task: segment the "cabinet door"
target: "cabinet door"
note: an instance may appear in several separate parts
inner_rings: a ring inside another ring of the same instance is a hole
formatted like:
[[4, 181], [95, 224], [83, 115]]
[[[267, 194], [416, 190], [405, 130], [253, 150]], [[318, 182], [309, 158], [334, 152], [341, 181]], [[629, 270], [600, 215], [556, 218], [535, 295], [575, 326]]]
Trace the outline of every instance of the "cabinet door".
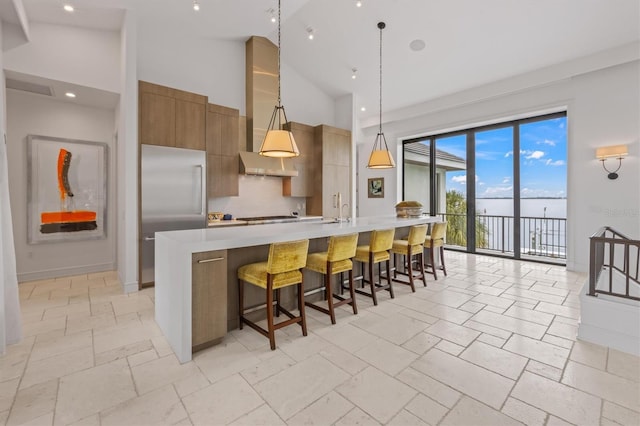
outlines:
[[192, 346], [196, 350], [215, 343], [225, 336], [227, 329], [227, 250], [221, 250], [192, 254]]
[[285, 128], [291, 131], [293, 135], [300, 152], [299, 156], [292, 159], [294, 167], [298, 172], [298, 176], [283, 178], [283, 196], [306, 197], [311, 197], [314, 193], [314, 178], [318, 177], [314, 175], [314, 167], [313, 163], [314, 153], [314, 127], [298, 123], [286, 123]]
[[[350, 168], [346, 166], [340, 166], [326, 163], [323, 167], [323, 182], [322, 215], [326, 217], [337, 217], [341, 214], [338, 208], [342, 208], [343, 204], [350, 204]], [[342, 205], [338, 207], [337, 200], [337, 194], [341, 192]], [[345, 207], [343, 211], [345, 216], [349, 210]]]
[[209, 198], [231, 196], [239, 196], [239, 175], [238, 171], [239, 163], [239, 156], [211, 155], [207, 155], [207, 190]]
[[176, 141], [176, 147], [200, 150], [205, 150], [205, 105], [184, 100], [176, 99], [175, 137]]
[[152, 93], [140, 92], [139, 131], [139, 137], [140, 143], [144, 144], [159, 145], [172, 147], [176, 146], [175, 133], [176, 135], [176, 100], [170, 97]]

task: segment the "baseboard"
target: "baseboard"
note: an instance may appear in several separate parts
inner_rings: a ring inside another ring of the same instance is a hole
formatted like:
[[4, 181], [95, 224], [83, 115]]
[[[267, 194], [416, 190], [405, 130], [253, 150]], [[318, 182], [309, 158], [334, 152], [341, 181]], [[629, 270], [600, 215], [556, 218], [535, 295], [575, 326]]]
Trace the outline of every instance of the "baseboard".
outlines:
[[123, 285], [124, 294], [125, 293], [130, 293], [139, 291], [139, 285], [137, 281], [133, 281], [135, 282], [130, 282]]
[[586, 341], [600, 345], [605, 346], [624, 352], [632, 354], [636, 356], [640, 356], [640, 339], [637, 337], [615, 331], [614, 330], [601, 328], [590, 324], [580, 323], [578, 329], [577, 339]]
[[23, 282], [47, 279], [59, 278], [60, 277], [81, 275], [91, 273], [110, 271], [115, 270], [115, 262], [107, 262], [98, 264], [86, 265], [45, 270], [19, 273], [17, 274], [18, 282]]

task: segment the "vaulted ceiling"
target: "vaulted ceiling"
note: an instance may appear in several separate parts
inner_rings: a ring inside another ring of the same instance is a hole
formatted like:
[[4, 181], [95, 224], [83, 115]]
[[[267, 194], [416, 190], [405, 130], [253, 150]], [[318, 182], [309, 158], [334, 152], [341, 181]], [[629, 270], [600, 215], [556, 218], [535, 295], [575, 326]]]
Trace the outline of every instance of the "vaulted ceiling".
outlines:
[[[383, 34], [383, 101], [385, 110], [393, 110], [470, 88], [640, 40], [640, 1], [633, 0], [361, 0], [361, 7], [356, 7], [356, 0], [282, 0], [282, 61], [333, 97], [354, 93], [359, 105], [367, 108], [366, 115], [376, 115], [378, 110], [379, 60], [379, 20], [387, 24]], [[199, 0], [200, 11], [193, 11], [193, 0], [75, 0], [76, 12], [69, 14], [62, 12], [60, 0], [22, 0], [26, 14], [31, 22], [45, 22], [117, 31], [121, 23], [123, 9], [134, 9], [138, 18], [138, 31], [151, 35], [157, 32], [209, 39], [245, 40], [252, 35], [261, 35], [277, 41], [277, 25], [270, 20], [270, 8], [277, 12], [277, 0]], [[424, 49], [416, 51], [409, 47], [414, 40], [424, 41]], [[313, 41], [307, 38], [310, 27], [315, 35]], [[357, 78], [352, 80], [353, 68], [357, 69]], [[6, 14], [3, 19], [17, 19]]]

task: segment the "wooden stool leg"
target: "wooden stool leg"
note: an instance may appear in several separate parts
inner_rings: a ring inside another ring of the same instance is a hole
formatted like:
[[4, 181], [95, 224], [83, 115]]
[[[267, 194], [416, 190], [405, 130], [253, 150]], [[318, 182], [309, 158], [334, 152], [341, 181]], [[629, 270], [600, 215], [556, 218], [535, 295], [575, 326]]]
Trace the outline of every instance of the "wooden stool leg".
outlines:
[[280, 305], [280, 289], [276, 289], [275, 292], [275, 299], [276, 303], [275, 316], [279, 318], [281, 306]]
[[393, 255], [394, 259], [394, 266], [395, 264], [393, 279], [397, 278], [398, 260], [397, 262], [398, 256], [395, 252]]
[[354, 314], [357, 314], [356, 298], [355, 293], [353, 275], [353, 269], [349, 270], [349, 287], [351, 300], [351, 304], [353, 309]]
[[329, 314], [331, 319], [331, 324], [336, 324], [335, 313], [333, 303], [333, 293], [331, 285], [332, 277], [332, 273], [331, 266], [330, 262], [327, 262], [327, 272], [325, 275], [325, 292], [326, 298], [328, 305]]
[[408, 247], [407, 257], [408, 261], [407, 263], [408, 265], [408, 270], [409, 282], [412, 292], [416, 293], [415, 292], [414, 279], [413, 275], [412, 262], [412, 258], [411, 247]]
[[424, 265], [424, 259], [423, 252], [421, 252], [418, 254], [418, 258], [420, 270], [422, 275], [422, 279], [424, 287], [428, 286], [427, 285], [426, 280], [426, 275]]
[[273, 293], [272, 282], [272, 278], [269, 274], [267, 278], [266, 298], [267, 324], [268, 331], [268, 335], [270, 342], [270, 347], [272, 351], [276, 349], [275, 341], [274, 318]]
[[437, 268], [435, 264], [434, 257], [434, 248], [432, 247], [429, 249], [430, 253], [430, 259], [431, 265], [435, 280], [437, 280]]
[[386, 260], [387, 279], [389, 287], [390, 296], [393, 300], [394, 296], [394, 293], [390, 271], [390, 260]]
[[299, 311], [301, 319], [301, 324], [303, 336], [307, 336], [307, 328], [305, 311], [304, 296], [304, 285], [302, 279], [298, 287], [298, 303]]
[[[376, 285], [375, 287], [374, 276], [373, 254], [373, 253], [369, 253], [369, 261], [368, 265], [369, 273], [369, 278], [371, 294], [374, 304], [376, 307], [378, 303], [377, 298]], [[378, 278], [381, 279], [381, 277]]]
[[440, 248], [440, 259], [443, 271], [445, 276], [447, 276], [446, 268], [445, 264], [444, 255], [444, 248], [442, 245]]
[[238, 279], [238, 288], [239, 310], [239, 329], [242, 330], [244, 322], [243, 321], [243, 313], [244, 315], [243, 306], [244, 282], [240, 279]]

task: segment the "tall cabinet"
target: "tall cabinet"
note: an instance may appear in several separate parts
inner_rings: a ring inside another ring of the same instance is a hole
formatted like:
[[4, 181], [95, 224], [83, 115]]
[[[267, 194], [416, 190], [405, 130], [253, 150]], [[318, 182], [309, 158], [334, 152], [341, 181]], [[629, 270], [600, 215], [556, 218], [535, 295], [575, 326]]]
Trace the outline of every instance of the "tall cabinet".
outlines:
[[[351, 203], [351, 132], [347, 130], [324, 125], [314, 127], [314, 141], [313, 160], [314, 174], [312, 195], [307, 197], [307, 215], [321, 215], [325, 217], [337, 217], [342, 206], [338, 206], [337, 194], [340, 193], [342, 197], [342, 205]], [[351, 211], [352, 205], [343, 209], [345, 217]]]
[[208, 103], [206, 115], [206, 132], [207, 170], [207, 190], [209, 198], [216, 197], [239, 196], [239, 139], [240, 121], [239, 110]]
[[315, 175], [314, 158], [314, 145], [315, 131], [314, 127], [300, 123], [294, 122], [285, 123], [285, 129], [291, 131], [294, 137], [301, 155], [292, 158], [293, 166], [298, 172], [298, 176], [294, 177], [287, 177], [283, 178], [283, 196], [302, 197], [311, 197], [314, 193], [314, 179]]

